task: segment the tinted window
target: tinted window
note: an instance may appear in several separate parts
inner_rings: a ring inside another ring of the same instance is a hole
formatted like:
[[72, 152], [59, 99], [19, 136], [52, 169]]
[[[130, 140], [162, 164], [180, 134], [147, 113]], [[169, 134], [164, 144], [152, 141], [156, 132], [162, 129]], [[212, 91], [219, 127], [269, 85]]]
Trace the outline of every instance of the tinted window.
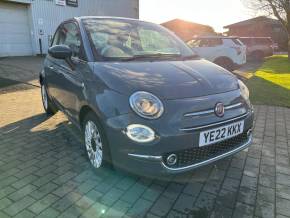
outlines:
[[81, 44], [80, 34], [77, 25], [74, 23], [65, 23], [62, 28], [61, 30], [59, 39], [58, 44], [63, 44], [69, 46], [72, 50], [72, 56], [75, 57], [79, 57], [80, 52]]

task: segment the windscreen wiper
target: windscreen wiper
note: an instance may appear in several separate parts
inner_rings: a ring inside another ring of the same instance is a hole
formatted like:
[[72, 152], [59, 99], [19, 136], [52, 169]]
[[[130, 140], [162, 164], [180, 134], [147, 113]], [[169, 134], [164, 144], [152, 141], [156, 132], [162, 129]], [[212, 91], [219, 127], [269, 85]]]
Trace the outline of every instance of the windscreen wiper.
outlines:
[[196, 54], [192, 54], [194, 55], [184, 56], [180, 58], [184, 61], [187, 60], [191, 60], [200, 59], [200, 56]]
[[181, 54], [177, 53], [154, 53], [150, 54], [141, 54], [135, 55], [131, 57], [126, 58], [122, 58], [123, 60], [128, 61], [141, 59], [146, 58], [144, 59], [149, 58], [174, 58], [181, 57]]

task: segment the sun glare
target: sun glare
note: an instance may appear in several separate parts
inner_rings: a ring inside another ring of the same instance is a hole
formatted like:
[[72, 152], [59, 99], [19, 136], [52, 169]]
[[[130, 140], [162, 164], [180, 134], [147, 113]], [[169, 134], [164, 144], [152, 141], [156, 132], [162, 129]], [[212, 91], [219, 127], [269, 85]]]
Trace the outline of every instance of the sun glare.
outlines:
[[140, 17], [141, 19], [157, 23], [160, 23], [177, 18], [178, 18], [198, 23], [205, 24], [212, 26], [216, 31], [221, 32], [223, 31], [223, 26], [243, 20], [251, 17], [248, 11], [240, 0], [175, 0], [140, 0]]

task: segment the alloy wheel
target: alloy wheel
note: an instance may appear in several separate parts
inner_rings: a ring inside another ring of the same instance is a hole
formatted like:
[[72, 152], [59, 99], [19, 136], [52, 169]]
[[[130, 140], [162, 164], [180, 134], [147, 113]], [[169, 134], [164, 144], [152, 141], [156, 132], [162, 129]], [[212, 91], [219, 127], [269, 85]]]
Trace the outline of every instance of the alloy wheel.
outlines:
[[86, 124], [85, 127], [85, 143], [88, 156], [89, 159], [94, 168], [100, 168], [102, 164], [103, 160], [103, 146], [100, 133], [97, 127], [93, 121], [89, 120]]

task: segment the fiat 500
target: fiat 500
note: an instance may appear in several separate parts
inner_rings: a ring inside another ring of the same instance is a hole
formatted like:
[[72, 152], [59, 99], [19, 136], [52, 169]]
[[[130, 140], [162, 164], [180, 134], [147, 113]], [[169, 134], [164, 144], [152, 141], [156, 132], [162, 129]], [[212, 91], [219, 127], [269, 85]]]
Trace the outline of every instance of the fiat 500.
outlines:
[[60, 110], [81, 130], [84, 140], [83, 147], [92, 166], [97, 169], [103, 166], [107, 162], [127, 171], [144, 175], [165, 175], [184, 172], [203, 166], [236, 153], [248, 147], [251, 143], [252, 137], [253, 111], [249, 98], [249, 92], [245, 84], [228, 71], [214, 64], [200, 58], [182, 41], [167, 29], [155, 24], [132, 19], [107, 17], [78, 17], [63, 22], [56, 31], [44, 63], [44, 67], [40, 75], [41, 91], [44, 109], [49, 116]]

